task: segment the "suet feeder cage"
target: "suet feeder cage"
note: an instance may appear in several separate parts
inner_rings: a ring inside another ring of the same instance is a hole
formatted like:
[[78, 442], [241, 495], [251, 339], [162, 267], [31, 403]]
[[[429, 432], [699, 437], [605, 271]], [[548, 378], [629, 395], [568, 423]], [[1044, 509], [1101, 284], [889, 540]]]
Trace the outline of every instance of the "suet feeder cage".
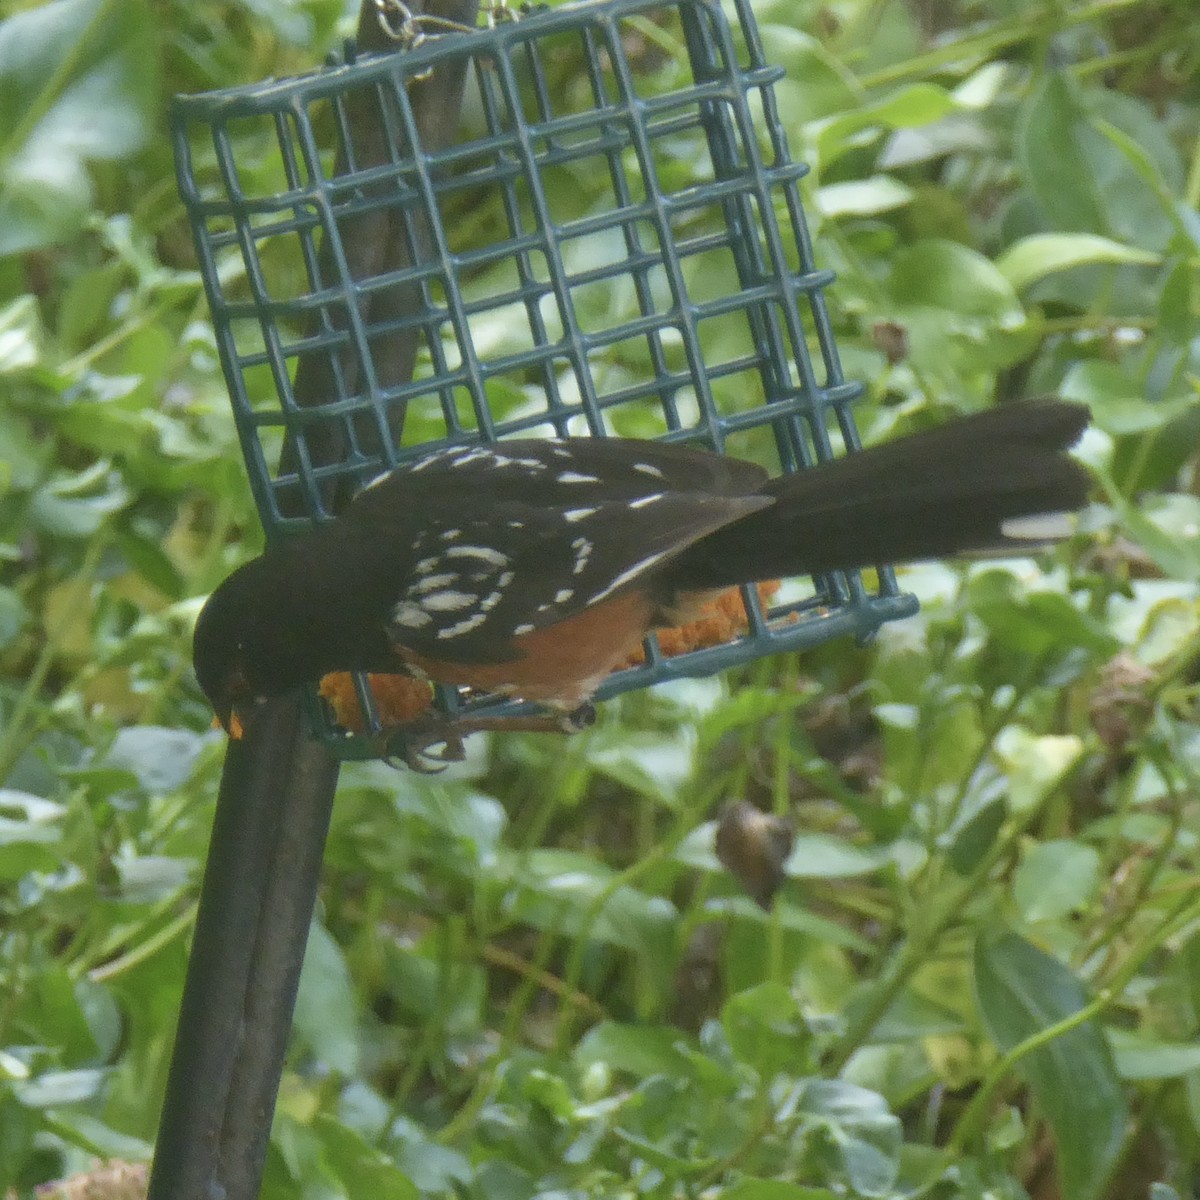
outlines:
[[[816, 266], [798, 187], [806, 168], [791, 158], [773, 89], [784, 73], [767, 62], [749, 0], [598, 0], [519, 12], [493, 8], [474, 29], [414, 15], [396, 0], [379, 0], [379, 14], [400, 52], [354, 57], [304, 77], [178, 99], [173, 120], [178, 169], [249, 475], [268, 538], [277, 540], [331, 517], [360, 486], [436, 446], [519, 436], [638, 436], [697, 444], [761, 462], [774, 472], [797, 470], [857, 441], [849, 407], [861, 389], [843, 378], [823, 294], [833, 274]], [[598, 698], [684, 676], [696, 676], [848, 634], [861, 638], [916, 607], [885, 570], [870, 590], [856, 573], [793, 584], [768, 608], [745, 588], [746, 633], [726, 643], [670, 657], [650, 638], [644, 663], [610, 676]], [[448, 144], [431, 144], [414, 97], [435, 72], [461, 74], [465, 95], [459, 128]], [[348, 737], [315, 702], [317, 726], [341, 758], [375, 754], [377, 737]], [[449, 692], [441, 700], [451, 713], [513, 712], [507, 701]], [[357, 694], [379, 730], [363, 680]]]

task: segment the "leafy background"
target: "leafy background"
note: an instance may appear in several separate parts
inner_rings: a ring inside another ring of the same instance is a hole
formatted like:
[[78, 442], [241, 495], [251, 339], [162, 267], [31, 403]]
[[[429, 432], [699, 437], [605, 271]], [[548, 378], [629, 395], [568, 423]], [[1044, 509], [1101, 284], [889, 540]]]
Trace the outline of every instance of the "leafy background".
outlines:
[[[834, 318], [848, 370], [869, 384], [858, 414], [868, 441], [1012, 395], [1052, 391], [1089, 402], [1096, 421], [1080, 452], [1096, 473], [1095, 501], [1077, 538], [1040, 560], [916, 568], [902, 576], [925, 607], [864, 650], [845, 644], [609, 704], [598, 727], [573, 739], [477, 739], [467, 763], [434, 779], [358, 764], [344, 770], [267, 1171], [267, 1197], [726, 1197], [730, 1200], [826, 1200], [830, 1197], [1193, 1197], [1200, 1175], [1200, 915], [1195, 694], [1200, 508], [1195, 492], [1200, 153], [1200, 38], [1192, 0], [762, 0], [757, 6], [794, 149], [813, 166], [807, 192], [822, 261], [838, 270]], [[0, 5], [0, 1194], [150, 1153], [223, 747], [189, 672], [189, 629], [206, 592], [260, 544], [174, 180], [164, 119], [168, 96], [306, 69], [353, 24], [333, 0], [62, 0]], [[799, 833], [773, 910], [758, 910], [713, 858], [713, 818], [737, 799], [794, 820]]]

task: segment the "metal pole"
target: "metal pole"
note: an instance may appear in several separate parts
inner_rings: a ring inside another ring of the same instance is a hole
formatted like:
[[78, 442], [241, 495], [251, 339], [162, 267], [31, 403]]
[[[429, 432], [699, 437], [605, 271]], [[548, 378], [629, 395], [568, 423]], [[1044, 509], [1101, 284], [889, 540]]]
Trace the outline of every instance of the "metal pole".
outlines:
[[[336, 759], [309, 732], [300, 699], [291, 697], [262, 705], [243, 740], [231, 743], [226, 757], [148, 1192], [149, 1200], [253, 1200], [258, 1195], [302, 962], [315, 901], [338, 770]], [[457, 124], [466, 66], [454, 66], [413, 87], [412, 100], [426, 146], [447, 145]], [[381, 245], [391, 266], [404, 251], [400, 239], [388, 238], [386, 214], [375, 225], [356, 228], [356, 275], [367, 275]], [[397, 339], [376, 373], [394, 384], [410, 378], [416, 350], [416, 335]], [[466, 25], [474, 24], [478, 0], [432, 0], [408, 7]], [[321, 404], [324, 394], [320, 360], [303, 362], [294, 385], [299, 402]], [[364, 0], [358, 38], [363, 49], [394, 49], [383, 40], [373, 0]], [[311, 438], [308, 447], [326, 462], [335, 461], [345, 448], [332, 444], [317, 448]], [[367, 119], [363, 139], [379, 139], [379, 123]]]
[[315, 899], [338, 765], [322, 744], [311, 739], [300, 703], [290, 698], [265, 705], [244, 740], [232, 742], [227, 752], [148, 1195], [154, 1200], [250, 1200], [257, 1195], [298, 980]]

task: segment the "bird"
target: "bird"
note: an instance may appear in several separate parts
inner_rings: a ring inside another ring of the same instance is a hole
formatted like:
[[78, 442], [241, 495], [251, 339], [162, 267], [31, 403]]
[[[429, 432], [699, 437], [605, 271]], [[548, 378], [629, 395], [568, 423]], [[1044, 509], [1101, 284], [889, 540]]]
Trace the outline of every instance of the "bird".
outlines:
[[613, 437], [523, 438], [438, 447], [372, 480], [336, 517], [279, 541], [229, 575], [205, 602], [195, 625], [193, 655], [196, 678], [223, 728], [236, 733], [262, 701], [291, 692], [334, 671], [392, 672], [533, 702], [561, 715], [584, 711], [599, 686], [653, 630], [684, 624], [719, 592], [737, 584], [974, 553], [1026, 553], [1063, 533], [1043, 516], [1079, 510], [1087, 501], [1091, 475], [1069, 452], [1091, 419], [1086, 406], [1053, 398], [1006, 403], [775, 478], [759, 465], [679, 443]]

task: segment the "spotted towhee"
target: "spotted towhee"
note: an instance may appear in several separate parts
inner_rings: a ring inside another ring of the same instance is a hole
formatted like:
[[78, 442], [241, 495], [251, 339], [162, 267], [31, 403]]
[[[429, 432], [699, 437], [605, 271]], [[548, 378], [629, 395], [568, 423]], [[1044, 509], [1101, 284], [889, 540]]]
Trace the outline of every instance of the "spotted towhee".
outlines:
[[1078, 509], [1086, 500], [1089, 474], [1065, 452], [1089, 421], [1083, 406], [1050, 400], [1005, 405], [777, 479], [751, 463], [673, 444], [627, 439], [516, 440], [440, 449], [382, 476], [361, 492], [335, 520], [280, 543], [233, 573], [211, 596], [196, 625], [194, 652], [198, 680], [225, 728], [258, 699], [281, 694], [334, 671], [407, 672], [570, 711], [581, 705], [652, 629], [681, 624], [718, 590], [737, 584], [968, 552], [1025, 549], [1052, 536], [1038, 515]]

